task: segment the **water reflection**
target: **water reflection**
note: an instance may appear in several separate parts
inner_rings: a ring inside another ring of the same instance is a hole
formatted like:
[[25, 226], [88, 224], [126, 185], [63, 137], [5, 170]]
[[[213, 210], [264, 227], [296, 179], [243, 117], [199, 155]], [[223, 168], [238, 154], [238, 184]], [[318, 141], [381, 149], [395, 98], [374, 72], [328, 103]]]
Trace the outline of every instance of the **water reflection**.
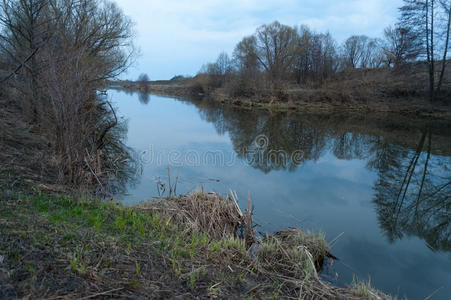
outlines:
[[[323, 128], [311, 126], [309, 124], [300, 122], [294, 122], [282, 114], [260, 114], [248, 111], [228, 109], [207, 105], [198, 105], [203, 119], [213, 123], [219, 134], [229, 133], [234, 149], [238, 156], [252, 162], [252, 166], [261, 170], [266, 173], [275, 170], [286, 170], [293, 171], [300, 165], [309, 160], [318, 160], [327, 145], [327, 137]], [[254, 149], [256, 139], [260, 136], [264, 136], [267, 141], [262, 153], [255, 151], [243, 151], [243, 149]]]
[[451, 194], [450, 159], [446, 157], [435, 157], [430, 154], [434, 137], [431, 130], [427, 129], [423, 133], [415, 151], [407, 149], [398, 149], [398, 151], [391, 151], [393, 155], [389, 158], [388, 163], [379, 169], [379, 179], [375, 187], [376, 193], [375, 202], [378, 213], [380, 226], [385, 231], [388, 238], [391, 242], [401, 238], [405, 235], [410, 236], [414, 235], [424, 239], [429, 247], [433, 250], [451, 251], [451, 223]]
[[[251, 166], [267, 173], [276, 170], [293, 171], [307, 161], [316, 161], [327, 152], [331, 152], [337, 159], [367, 159], [367, 168], [377, 171], [378, 176], [373, 203], [375, 204], [380, 226], [391, 243], [405, 236], [416, 236], [424, 240], [431, 249], [451, 252], [451, 173], [450, 169], [451, 163], [451, 127], [449, 121], [419, 121], [413, 124], [411, 120], [400, 118], [396, 120], [384, 117], [337, 115], [307, 115], [288, 113], [266, 113], [219, 107], [215, 103], [199, 100], [193, 102], [199, 110], [203, 119], [214, 124], [217, 132], [221, 134], [228, 133], [238, 156], [251, 162]], [[245, 151], [241, 149], [255, 149], [256, 145], [256, 137], [266, 137], [265, 147], [260, 147], [260, 151]]]
[[150, 100], [150, 94], [147, 92], [139, 92], [138, 94], [138, 98], [141, 103], [144, 104], [148, 104]]
[[145, 84], [139, 86], [139, 91], [137, 91], [130, 89], [124, 89], [117, 87], [110, 87], [110, 90], [114, 90], [122, 92], [126, 94], [127, 95], [133, 95], [137, 94], [140, 103], [146, 105], [150, 103], [151, 97], [149, 86]]
[[[179, 164], [170, 165], [166, 156], [158, 160], [158, 154], [178, 153], [182, 155], [178, 192], [185, 193], [204, 185], [206, 190], [227, 193], [231, 187], [238, 193], [245, 207], [249, 190], [256, 207], [256, 219], [262, 231], [274, 231], [293, 226], [324, 232], [328, 241], [345, 231], [332, 250], [340, 259], [333, 267], [333, 274], [339, 273], [338, 283], [344, 285], [352, 283], [354, 274], [365, 280], [370, 273], [372, 282], [382, 290], [402, 298], [424, 298], [440, 287], [445, 287], [434, 295], [434, 299], [447, 299], [451, 291], [450, 207], [451, 163], [451, 121], [424, 121], [388, 115], [370, 114], [302, 114], [290, 112], [278, 113], [228, 108], [205, 100], [177, 100], [152, 95], [152, 100], [144, 105], [139, 102], [139, 95], [130, 96], [115, 93], [114, 99], [120, 99], [119, 110], [129, 121], [128, 145], [136, 149], [146, 160], [141, 181], [124, 200], [131, 204], [157, 196], [155, 177], [166, 178], [168, 165], [178, 174]], [[190, 164], [189, 153], [195, 153], [200, 159], [194, 160], [200, 163]]]

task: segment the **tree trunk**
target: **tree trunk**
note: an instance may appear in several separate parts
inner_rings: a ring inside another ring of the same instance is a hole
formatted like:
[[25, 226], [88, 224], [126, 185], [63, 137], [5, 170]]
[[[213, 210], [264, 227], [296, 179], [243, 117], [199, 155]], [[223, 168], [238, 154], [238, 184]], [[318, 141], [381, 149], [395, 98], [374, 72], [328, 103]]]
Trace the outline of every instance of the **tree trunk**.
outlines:
[[421, 179], [421, 184], [416, 202], [415, 215], [416, 217], [418, 214], [418, 209], [421, 198], [422, 193], [427, 172], [428, 168], [428, 166], [431, 154], [432, 133], [432, 132], [430, 128], [428, 128], [429, 139], [428, 140], [428, 145], [427, 156], [423, 172], [422, 181]]
[[451, 23], [451, 4], [449, 8], [448, 6], [448, 18], [446, 34], [445, 46], [443, 56], [442, 65], [439, 82], [437, 88], [437, 93], [439, 93], [442, 85], [443, 80], [447, 62], [447, 55], [449, 44], [450, 31]]
[[430, 39], [430, 67], [429, 71], [430, 87], [430, 99], [431, 103], [434, 99], [435, 91], [435, 69], [434, 48], [434, 0], [431, 0], [431, 18]]

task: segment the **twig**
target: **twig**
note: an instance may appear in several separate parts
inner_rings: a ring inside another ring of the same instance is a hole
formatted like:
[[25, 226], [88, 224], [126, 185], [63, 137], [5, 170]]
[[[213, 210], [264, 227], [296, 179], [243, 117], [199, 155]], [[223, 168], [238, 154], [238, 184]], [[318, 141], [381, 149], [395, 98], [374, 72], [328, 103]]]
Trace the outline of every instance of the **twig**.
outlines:
[[169, 197], [172, 196], [172, 189], [171, 182], [170, 171], [170, 167], [168, 167], [168, 177], [169, 193]]
[[115, 119], [115, 121], [107, 126], [103, 131], [96, 143], [97, 145], [97, 150], [101, 149], [104, 145], [104, 144], [103, 140], [108, 132], [109, 131], [117, 125], [118, 123], [117, 115], [116, 115], [115, 111], [109, 101], [106, 101], [107, 105], [108, 104]]
[[439, 288], [434, 291], [428, 296], [423, 300], [427, 300], [431, 299], [434, 295], [442, 289], [444, 288], [443, 286]]
[[174, 190], [174, 195], [177, 196], [176, 189], [177, 191], [177, 184], [179, 179], [180, 171], [180, 167], [179, 167], [177, 176], [175, 181]]
[[159, 182], [156, 182], [158, 194], [159, 196], [160, 199], [161, 197]]
[[87, 297], [79, 298], [79, 300], [89, 299], [104, 295], [105, 295], [118, 291], [125, 289], [123, 288], [117, 288], [119, 289], [115, 289], [99, 293], [88, 296]]
[[250, 294], [251, 293], [260, 287], [261, 287], [261, 284], [258, 284], [246, 292], [246, 294]]
[[243, 218], [243, 214], [240, 208], [238, 203], [237, 196], [234, 192], [235, 191], [230, 190], [231, 199], [232, 199], [240, 216], [240, 218]]
[[255, 242], [255, 238], [252, 226], [252, 210], [251, 208], [252, 204], [250, 196], [250, 192], [248, 192], [248, 207], [246, 213], [246, 222], [245, 220], [246, 234], [245, 241], [247, 249], [248, 247], [249, 249], [254, 242]]
[[94, 171], [89, 164], [89, 163], [86, 158], [86, 157], [85, 155], [84, 160], [89, 169], [96, 179], [104, 194], [105, 195], [107, 195], [107, 193], [98, 177]]
[[344, 235], [344, 232], [341, 233], [330, 242], [329, 243], [330, 247], [332, 248], [334, 244], [340, 237]]

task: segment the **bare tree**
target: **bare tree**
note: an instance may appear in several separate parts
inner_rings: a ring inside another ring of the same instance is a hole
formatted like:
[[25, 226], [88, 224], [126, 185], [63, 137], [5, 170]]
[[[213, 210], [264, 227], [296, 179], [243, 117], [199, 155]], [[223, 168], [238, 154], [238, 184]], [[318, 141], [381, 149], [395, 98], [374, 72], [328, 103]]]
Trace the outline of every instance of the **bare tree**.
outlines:
[[416, 35], [409, 29], [398, 26], [394, 27], [390, 26], [384, 30], [385, 42], [383, 48], [385, 59], [388, 66], [393, 65], [394, 67], [398, 67], [407, 62], [416, 60], [419, 55], [421, 51], [420, 46], [417, 41]]
[[[20, 65], [26, 67], [21, 69], [21, 74], [29, 80], [21, 86], [22, 98], [26, 102], [21, 104], [24, 110], [30, 110], [31, 118], [36, 123], [38, 116], [37, 100], [38, 96], [38, 86], [37, 82], [41, 66], [36, 56], [37, 51], [48, 39], [49, 32], [48, 30], [49, 20], [46, 14], [46, 9], [48, 2], [44, 0], [2, 0], [0, 3], [0, 24], [2, 31], [0, 34], [1, 43], [0, 44], [1, 51], [7, 61], [13, 65]], [[23, 63], [26, 59], [27, 63]]]
[[446, 23], [444, 33], [445, 31], [445, 37], [443, 53], [442, 64], [439, 80], [437, 88], [437, 93], [439, 93], [441, 89], [443, 83], [444, 75], [446, 70], [447, 60], [447, 56], [449, 48], [450, 31], [451, 27], [451, 1], [441, 0], [440, 2], [442, 6], [445, 16]]
[[[324, 79], [329, 77], [337, 71], [337, 61], [336, 44], [330, 33], [322, 34], [313, 33], [307, 26], [302, 26], [298, 28], [292, 28], [276, 22], [273, 23], [259, 27], [254, 35], [244, 38], [236, 47], [234, 53], [234, 61], [237, 69], [240, 76], [244, 76], [250, 80], [255, 79], [262, 75], [269, 79], [268, 83], [277, 90], [281, 83], [285, 82], [291, 78], [295, 78], [297, 83], [304, 83], [308, 80], [317, 84], [321, 84]], [[258, 81], [262, 81], [261, 77]]]
[[383, 40], [378, 38], [370, 38], [366, 46], [365, 57], [365, 66], [368, 68], [378, 68], [382, 66], [384, 59]]
[[369, 38], [365, 36], [352, 36], [346, 40], [342, 48], [344, 64], [346, 68], [358, 68], [361, 64], [363, 58], [365, 45], [366, 41]]
[[232, 65], [231, 61], [227, 53], [225, 52], [221, 52], [223, 53], [220, 53], [216, 61], [216, 64], [220, 75], [225, 76], [231, 71]]
[[342, 47], [341, 54], [341, 68], [344, 69], [367, 68], [377, 68], [381, 66], [383, 61], [383, 54], [382, 41], [379, 39], [370, 38], [364, 35], [358, 36], [352, 36], [346, 40]]
[[34, 113], [41, 118], [35, 119], [42, 131], [50, 140], [54, 151], [53, 155], [59, 159], [60, 178], [62, 182], [76, 185], [85, 184], [104, 184], [107, 179], [119, 179], [127, 168], [121, 169], [131, 157], [125, 146], [121, 144], [120, 136], [123, 131], [112, 107], [105, 99], [99, 97], [95, 91], [105, 86], [105, 79], [113, 78], [127, 68], [132, 61], [134, 50], [132, 43], [132, 29], [130, 20], [126, 18], [115, 4], [108, 1], [92, 0], [2, 0], [0, 25], [2, 26], [1, 40], [2, 52], [8, 54], [9, 65], [13, 67], [31, 52], [35, 54], [23, 69], [20, 80], [14, 80], [8, 83], [19, 91], [28, 90], [23, 87], [31, 86], [30, 99], [34, 105]]
[[[436, 95], [440, 90], [443, 82], [443, 78], [446, 70], [447, 58], [448, 51], [451, 16], [450, 10], [451, 4], [449, 0], [404, 0], [404, 5], [400, 8], [401, 14], [400, 21], [400, 25], [404, 26], [414, 32], [423, 49], [422, 54], [426, 56], [426, 60], [428, 68], [429, 78], [429, 92], [430, 100], [433, 101]], [[441, 66], [438, 84], [436, 81], [436, 61], [441, 61]]]
[[312, 63], [313, 35], [314, 35], [311, 31], [307, 26], [300, 26], [297, 30], [298, 38], [297, 36], [295, 55], [292, 66], [292, 71], [295, 75], [296, 81], [299, 85], [302, 81], [305, 83], [307, 78], [312, 71]]
[[149, 81], [150, 80], [147, 74], [143, 73], [141, 74], [140, 74], [137, 80], [138, 82], [145, 83]]
[[238, 96], [252, 96], [263, 90], [262, 74], [261, 70], [262, 67], [257, 57], [256, 40], [255, 36], [249, 36], [242, 39], [236, 46], [234, 50], [232, 64], [235, 71], [231, 80], [228, 85], [228, 93], [235, 97]]
[[255, 36], [250, 36], [244, 38], [237, 44], [233, 53], [234, 60], [238, 69], [243, 70], [248, 70], [257, 71], [259, 68], [259, 63], [257, 55], [257, 42]]
[[256, 47], [255, 47], [258, 60], [269, 75], [272, 81], [276, 82], [282, 79], [289, 69], [294, 59], [296, 44], [296, 39], [297, 35], [295, 30], [287, 25], [282, 25], [277, 21], [268, 25], [264, 25], [258, 28], [255, 34]]
[[210, 87], [217, 88], [222, 86], [227, 80], [228, 76], [232, 70], [232, 62], [229, 57], [227, 53], [223, 52], [219, 54], [217, 60], [213, 63], [208, 63], [202, 67], [199, 73], [208, 75], [208, 84]]

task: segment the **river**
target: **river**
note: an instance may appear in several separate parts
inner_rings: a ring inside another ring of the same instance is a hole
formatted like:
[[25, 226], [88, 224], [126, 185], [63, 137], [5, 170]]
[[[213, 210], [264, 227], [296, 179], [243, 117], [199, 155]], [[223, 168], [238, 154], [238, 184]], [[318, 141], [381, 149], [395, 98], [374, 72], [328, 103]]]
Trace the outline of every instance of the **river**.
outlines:
[[108, 94], [122, 118], [129, 120], [126, 144], [135, 150], [142, 165], [138, 182], [130, 185], [122, 200], [127, 205], [153, 199], [164, 192], [156, 187], [158, 183], [168, 184], [168, 166], [172, 183], [177, 179], [177, 193], [186, 193], [201, 188], [224, 195], [231, 190], [236, 191], [243, 209], [247, 206], [248, 193], [253, 201], [256, 224], [259, 232], [272, 232], [294, 226], [307, 230], [323, 232], [327, 241], [332, 242], [332, 253], [340, 259], [324, 267], [323, 278], [338, 285], [350, 285], [355, 277], [366, 280], [370, 279], [373, 286], [400, 299], [423, 299], [437, 291], [431, 299], [450, 299], [451, 285], [451, 122], [409, 119], [401, 116], [371, 114], [351, 115], [343, 113], [327, 114], [305, 114], [290, 112], [271, 112], [226, 108], [206, 100], [183, 100], [152, 95], [129, 94], [111, 89]]

